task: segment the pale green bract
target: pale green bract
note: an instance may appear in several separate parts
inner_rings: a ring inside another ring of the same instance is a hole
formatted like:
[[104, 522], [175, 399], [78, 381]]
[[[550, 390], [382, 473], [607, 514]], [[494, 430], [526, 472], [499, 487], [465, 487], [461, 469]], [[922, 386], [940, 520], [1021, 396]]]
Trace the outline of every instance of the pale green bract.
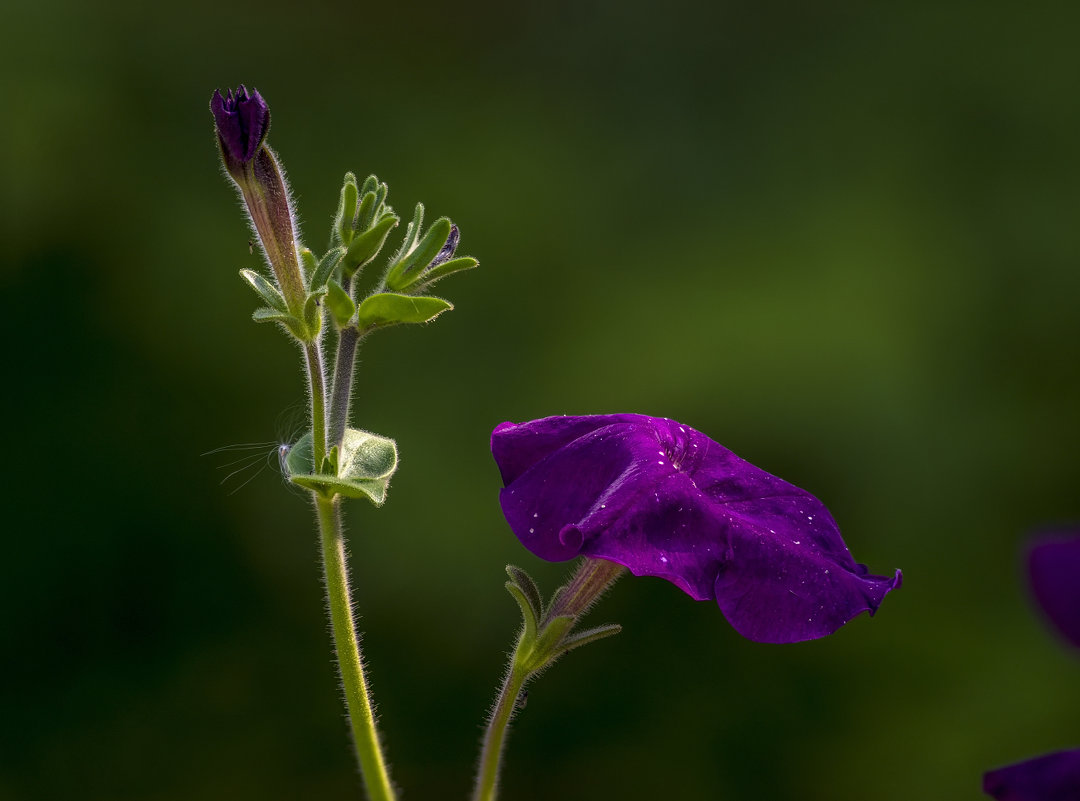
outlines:
[[[380, 507], [385, 501], [390, 480], [397, 467], [398, 459], [395, 441], [370, 432], [350, 428], [345, 431], [340, 451], [336, 455], [336, 474], [315, 472], [313, 461], [312, 435], [309, 431], [292, 446], [284, 462], [290, 481], [302, 487], [329, 495], [337, 494], [353, 498], [367, 498]], [[328, 467], [333, 467], [334, 457], [330, 456]]]

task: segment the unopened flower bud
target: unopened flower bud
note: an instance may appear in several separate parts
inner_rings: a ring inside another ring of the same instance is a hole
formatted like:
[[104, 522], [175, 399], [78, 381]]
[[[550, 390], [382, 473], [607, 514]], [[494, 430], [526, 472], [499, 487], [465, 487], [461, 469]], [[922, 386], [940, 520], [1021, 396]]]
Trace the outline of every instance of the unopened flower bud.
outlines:
[[225, 97], [216, 89], [210, 105], [214, 118], [224, 161], [231, 174], [235, 173], [236, 169], [253, 159], [269, 130], [270, 116], [268, 106], [257, 91], [249, 93], [242, 84], [234, 93], [229, 89]]
[[249, 93], [242, 84], [235, 92], [229, 90], [224, 98], [216, 89], [209, 106], [214, 116], [221, 156], [226, 170], [240, 191], [263, 250], [290, 311], [297, 316], [301, 315], [307, 297], [297, 255], [295, 224], [289, 189], [276, 156], [265, 143], [270, 121], [269, 108], [257, 91]]

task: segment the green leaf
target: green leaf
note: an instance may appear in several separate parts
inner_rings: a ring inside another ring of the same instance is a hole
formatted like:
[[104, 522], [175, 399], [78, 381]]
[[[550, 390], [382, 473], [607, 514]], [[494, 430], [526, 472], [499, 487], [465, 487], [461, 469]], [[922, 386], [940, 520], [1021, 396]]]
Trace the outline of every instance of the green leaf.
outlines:
[[311, 275], [310, 290], [314, 291], [326, 286], [327, 282], [346, 252], [344, 247], [339, 246], [328, 251]]
[[527, 572], [513, 565], [506, 565], [506, 571], [511, 579], [523, 592], [528, 600], [538, 621], [543, 615], [543, 603], [541, 594], [535, 582]]
[[448, 218], [442, 217], [435, 221], [424, 236], [415, 247], [405, 253], [387, 275], [386, 286], [393, 290], [402, 290], [416, 281], [420, 273], [435, 257], [447, 242], [451, 231], [452, 224]]
[[364, 195], [370, 192], [375, 192], [379, 184], [377, 177], [373, 173], [372, 175], [367, 176], [361, 188], [360, 194]]
[[444, 277], [453, 273], [474, 268], [479, 265], [477, 259], [470, 257], [461, 257], [449, 260], [433, 267], [421, 276], [422, 280], [416, 288], [429, 286], [436, 281]]
[[326, 298], [326, 304], [332, 315], [336, 324], [340, 327], [344, 327], [356, 312], [356, 305], [350, 296], [337, 282], [331, 279], [328, 283], [328, 292]]
[[370, 178], [374, 183], [376, 195], [375, 207], [378, 209], [383, 206], [388, 195], [388, 185], [385, 183], [379, 183], [373, 174]]
[[356, 230], [361, 231], [365, 230], [369, 228], [374, 215], [375, 209], [376, 196], [374, 191], [368, 191], [363, 196], [357, 213], [355, 218]]
[[271, 309], [288, 314], [287, 304], [281, 294], [270, 282], [257, 272], [249, 269], [240, 270], [240, 275]]
[[353, 222], [356, 215], [357, 207], [358, 192], [355, 175], [347, 171], [342, 188], [337, 211], [335, 215], [335, 233], [342, 243], [348, 244], [353, 236]]
[[299, 340], [305, 342], [310, 341], [308, 332], [302, 321], [290, 314], [266, 307], [262, 307], [255, 310], [251, 318], [256, 322], [276, 322], [281, 323]]
[[357, 312], [359, 329], [383, 325], [390, 325], [400, 323], [421, 323], [430, 321], [443, 312], [453, 308], [452, 304], [443, 299], [430, 296], [412, 296], [390, 293], [379, 293], [369, 297], [361, 303]]
[[389, 483], [398, 463], [396, 444], [393, 440], [356, 429], [346, 429], [338, 456], [337, 476], [314, 473], [312, 435], [308, 432], [292, 446], [284, 462], [291, 481], [299, 486], [331, 496], [338, 494], [354, 498], [367, 498], [380, 507], [385, 501]]
[[389, 215], [379, 220], [373, 227], [354, 237], [342, 261], [343, 270], [349, 278], [361, 267], [371, 261], [380, 251], [391, 229], [397, 225], [399, 220], [395, 215]]

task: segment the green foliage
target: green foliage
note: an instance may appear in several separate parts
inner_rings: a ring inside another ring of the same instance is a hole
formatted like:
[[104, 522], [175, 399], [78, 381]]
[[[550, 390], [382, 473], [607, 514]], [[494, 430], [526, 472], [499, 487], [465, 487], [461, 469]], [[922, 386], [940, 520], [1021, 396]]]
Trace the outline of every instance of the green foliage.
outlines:
[[357, 311], [357, 324], [360, 330], [403, 323], [422, 323], [430, 321], [443, 312], [453, 308], [452, 304], [443, 299], [429, 296], [414, 296], [391, 293], [379, 293], [369, 297], [362, 302]]
[[347, 292], [335, 281], [331, 279], [328, 283], [328, 291], [326, 299], [326, 304], [332, 315], [334, 320], [338, 327], [344, 327], [353, 316], [356, 311], [356, 305]]

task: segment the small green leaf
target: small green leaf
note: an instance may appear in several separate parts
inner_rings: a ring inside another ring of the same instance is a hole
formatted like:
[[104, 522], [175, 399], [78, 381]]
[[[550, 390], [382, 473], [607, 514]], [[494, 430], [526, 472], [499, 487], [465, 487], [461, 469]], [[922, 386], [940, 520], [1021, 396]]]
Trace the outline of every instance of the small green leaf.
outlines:
[[284, 324], [290, 332], [299, 340], [304, 342], [309, 341], [309, 334], [302, 321], [288, 313], [283, 313], [275, 309], [262, 307], [255, 310], [251, 318], [256, 322], [276, 322]]
[[242, 269], [239, 274], [249, 284], [269, 307], [282, 313], [288, 313], [288, 307], [280, 292], [266, 279], [258, 273], [249, 269]]
[[422, 282], [417, 285], [417, 289], [421, 286], [426, 287], [438, 280], [453, 273], [474, 268], [479, 265], [477, 259], [470, 257], [461, 257], [449, 260], [433, 267], [421, 276]]
[[359, 208], [355, 216], [356, 230], [361, 231], [369, 229], [375, 210], [376, 195], [374, 191], [367, 191], [362, 197]]
[[386, 286], [393, 290], [402, 290], [416, 281], [420, 273], [435, 257], [447, 242], [450, 235], [452, 224], [448, 218], [442, 216], [434, 223], [416, 246], [407, 251], [387, 275]]
[[377, 177], [373, 174], [370, 174], [365, 180], [361, 188], [360, 194], [364, 195], [370, 192], [375, 192], [379, 184]]
[[345, 176], [339, 200], [339, 205], [335, 217], [335, 232], [340, 241], [347, 245], [353, 237], [353, 222], [356, 215], [357, 207], [358, 192], [355, 175], [348, 171]]
[[331, 279], [327, 282], [328, 292], [326, 298], [326, 304], [332, 315], [336, 324], [340, 327], [345, 326], [355, 313], [356, 305], [347, 292], [335, 281]]
[[344, 247], [339, 246], [328, 251], [311, 275], [310, 290], [314, 291], [326, 286], [327, 282], [346, 252]]
[[343, 270], [349, 278], [360, 268], [372, 260], [380, 251], [391, 229], [397, 225], [399, 221], [395, 215], [389, 215], [379, 220], [373, 227], [354, 237], [342, 261]]
[[390, 325], [400, 323], [421, 323], [430, 321], [443, 312], [453, 308], [452, 304], [443, 299], [430, 296], [412, 296], [390, 293], [379, 293], [369, 297], [362, 302], [357, 311], [358, 325], [360, 329], [383, 325]]
[[388, 195], [388, 185], [385, 183], [378, 183], [374, 175], [369, 177], [375, 184], [376, 199], [375, 204], [376, 210], [382, 207], [387, 209], [390, 207], [384, 207], [383, 205]]
[[541, 594], [535, 582], [527, 572], [513, 565], [506, 565], [506, 571], [511, 579], [524, 593], [534, 611], [535, 616], [538, 620], [542, 618], [544, 609]]

